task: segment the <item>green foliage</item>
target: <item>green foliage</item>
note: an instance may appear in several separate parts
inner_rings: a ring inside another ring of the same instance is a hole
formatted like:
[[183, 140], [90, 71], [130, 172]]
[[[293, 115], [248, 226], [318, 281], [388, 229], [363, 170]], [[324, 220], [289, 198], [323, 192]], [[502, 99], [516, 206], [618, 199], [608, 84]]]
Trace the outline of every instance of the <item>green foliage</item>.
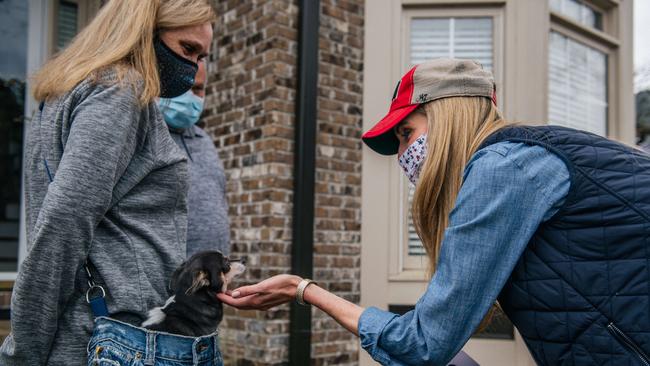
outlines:
[[637, 124], [650, 127], [650, 90], [646, 90], [640, 92], [636, 94], [635, 98], [637, 114]]
[[649, 135], [650, 137], [650, 90], [646, 90], [640, 92], [636, 94], [635, 98], [636, 110], [636, 123], [639, 139], [640, 142], [644, 142]]

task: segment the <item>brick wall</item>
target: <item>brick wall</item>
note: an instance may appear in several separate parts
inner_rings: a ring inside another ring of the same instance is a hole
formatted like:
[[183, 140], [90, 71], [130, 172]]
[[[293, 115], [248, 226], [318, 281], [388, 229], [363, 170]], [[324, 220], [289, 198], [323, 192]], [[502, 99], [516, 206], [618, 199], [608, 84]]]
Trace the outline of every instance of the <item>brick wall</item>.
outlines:
[[[206, 130], [212, 135], [223, 160], [227, 175], [232, 231], [232, 256], [247, 255], [248, 269], [241, 283], [254, 283], [276, 274], [290, 272], [291, 216], [291, 201], [293, 182], [293, 135], [297, 37], [297, 6], [290, 0], [229, 1], [219, 0], [215, 4], [219, 19], [216, 26], [206, 99], [206, 109], [203, 120]], [[268, 312], [226, 310], [226, 317], [221, 327], [221, 341], [226, 364], [249, 365], [270, 365], [279, 364], [288, 359], [288, 305]]]
[[[296, 82], [298, 7], [294, 0], [214, 0], [218, 16], [209, 71], [209, 77], [203, 126], [212, 136], [224, 162], [227, 174], [232, 228], [232, 250], [234, 256], [245, 255], [249, 258], [249, 269], [240, 283], [254, 283], [276, 274], [290, 272], [290, 259], [293, 174], [294, 105]], [[354, 302], [360, 301], [360, 254], [361, 107], [363, 44], [363, 0], [322, 0], [321, 11], [316, 191], [314, 277], [324, 287]], [[221, 330], [225, 362], [230, 365], [274, 365], [286, 363], [288, 356], [288, 305], [269, 312], [227, 310]], [[313, 312], [312, 363], [322, 365], [357, 364], [359, 341], [317, 310]]]
[[[361, 136], [363, 48], [363, 1], [321, 0], [321, 6], [319, 50], [318, 123], [317, 150], [314, 276], [321, 286], [357, 304], [360, 299], [360, 289], [361, 157]], [[358, 353], [358, 340], [321, 311], [314, 309], [312, 328], [312, 355], [317, 365], [357, 365]]]

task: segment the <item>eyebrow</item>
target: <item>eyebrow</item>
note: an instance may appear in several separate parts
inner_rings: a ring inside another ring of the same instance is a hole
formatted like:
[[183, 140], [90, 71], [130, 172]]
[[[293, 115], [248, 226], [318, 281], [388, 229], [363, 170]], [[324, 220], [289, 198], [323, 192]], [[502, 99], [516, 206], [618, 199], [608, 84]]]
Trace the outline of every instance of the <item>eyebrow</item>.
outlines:
[[200, 51], [199, 56], [203, 57], [207, 57], [207, 53], [201, 43], [195, 40], [191, 39], [181, 39], [181, 42], [185, 43], [199, 51]]

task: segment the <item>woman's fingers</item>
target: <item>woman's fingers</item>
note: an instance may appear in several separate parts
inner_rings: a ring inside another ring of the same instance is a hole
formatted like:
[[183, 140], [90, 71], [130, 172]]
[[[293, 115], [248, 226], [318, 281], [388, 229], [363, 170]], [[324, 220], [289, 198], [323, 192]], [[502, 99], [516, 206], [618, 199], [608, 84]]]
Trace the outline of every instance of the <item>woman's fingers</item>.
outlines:
[[244, 286], [225, 293], [218, 294], [217, 296], [222, 302], [234, 307], [241, 309], [261, 309], [265, 310], [290, 301], [295, 297], [295, 287], [299, 277], [291, 275], [277, 275], [254, 285]]
[[260, 309], [268, 303], [272, 302], [272, 295], [268, 295], [254, 294], [246, 296], [241, 296], [237, 298], [226, 294], [220, 293], [217, 295], [218, 299], [227, 304], [234, 307], [241, 309]]
[[291, 299], [281, 295], [272, 293], [264, 294], [256, 293], [246, 296], [241, 296], [237, 298], [224, 293], [220, 293], [216, 295], [219, 300], [226, 304], [239, 309], [258, 309], [265, 310], [290, 301]]
[[233, 298], [233, 297], [223, 293], [218, 293], [217, 298], [224, 303], [230, 306], [240, 309], [255, 309], [253, 301], [254, 295], [240, 298]]
[[244, 286], [236, 289], [232, 291], [231, 295], [233, 298], [237, 298], [244, 297], [262, 292], [261, 283], [256, 284], [248, 286]]
[[226, 293], [217, 293], [217, 297], [220, 301], [229, 305], [234, 306], [233, 301], [236, 300]]

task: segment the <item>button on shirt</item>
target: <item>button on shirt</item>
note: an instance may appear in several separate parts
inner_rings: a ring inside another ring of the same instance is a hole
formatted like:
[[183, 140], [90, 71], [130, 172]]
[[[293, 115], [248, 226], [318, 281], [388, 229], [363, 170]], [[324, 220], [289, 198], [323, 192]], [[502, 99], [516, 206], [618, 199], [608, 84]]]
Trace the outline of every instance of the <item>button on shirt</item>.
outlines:
[[372, 307], [366, 309], [361, 316], [358, 328], [362, 347], [377, 361], [385, 365], [445, 365], [463, 346], [474, 332], [488, 310], [493, 304], [538, 226], [552, 217], [562, 206], [570, 186], [570, 177], [567, 167], [561, 158], [542, 147], [510, 142], [501, 142], [486, 147], [475, 153], [465, 169], [463, 183], [456, 200], [456, 205], [450, 214], [449, 225], [445, 232], [437, 269], [424, 294], [415, 305], [415, 309], [401, 316]]

